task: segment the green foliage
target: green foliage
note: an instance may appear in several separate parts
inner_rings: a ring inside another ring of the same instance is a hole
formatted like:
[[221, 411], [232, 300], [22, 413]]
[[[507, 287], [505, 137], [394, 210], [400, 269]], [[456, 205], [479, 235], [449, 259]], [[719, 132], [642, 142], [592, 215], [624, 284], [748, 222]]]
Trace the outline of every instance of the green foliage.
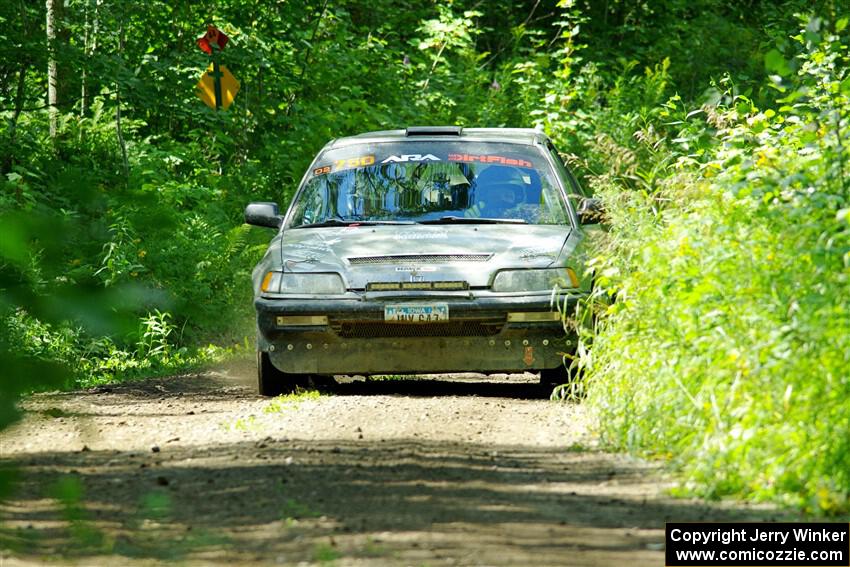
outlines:
[[[661, 178], [656, 191], [622, 192], [612, 185], [602, 192], [612, 217], [611, 249], [597, 261], [598, 282], [618, 296], [593, 341], [589, 402], [598, 411], [602, 432], [612, 445], [666, 457], [685, 473], [684, 491], [705, 496], [740, 495], [759, 500], [778, 500], [813, 512], [834, 513], [850, 510], [850, 419], [846, 408], [850, 389], [850, 227], [845, 214], [850, 201], [845, 164], [850, 156], [845, 145], [850, 99], [842, 88], [848, 66], [847, 38], [820, 32], [824, 24], [815, 18], [797, 38], [796, 76], [770, 78], [779, 95], [776, 109], [758, 110], [746, 96], [731, 97], [729, 106], [705, 108], [707, 124], [715, 128], [718, 142], [698, 164], [685, 155]], [[769, 68], [785, 75], [791, 64], [773, 50], [764, 59]]]
[[322, 394], [317, 390], [302, 389], [298, 387], [295, 392], [278, 396], [272, 400], [263, 408], [263, 412], [267, 414], [274, 413], [282, 413], [292, 410], [299, 408], [301, 402], [314, 400], [318, 400]]
[[450, 5], [441, 4], [437, 6], [439, 17], [424, 21], [417, 31], [422, 34], [422, 38], [411, 42], [421, 53], [421, 60], [412, 64], [414, 68], [423, 79], [417, 82], [421, 94], [418, 101], [420, 107], [430, 110], [435, 119], [441, 116], [450, 117], [457, 98], [468, 90], [469, 73], [464, 71], [474, 67], [480, 56], [473, 48], [475, 36], [480, 33], [475, 24], [475, 18], [482, 16], [480, 11], [468, 10], [457, 16]]
[[49, 361], [55, 366], [56, 378], [50, 381], [34, 379], [30, 382], [21, 382], [24, 390], [39, 390], [54, 387], [91, 387], [122, 379], [159, 375], [166, 375], [194, 369], [241, 353], [245, 347], [240, 345], [226, 348], [210, 344], [191, 348], [185, 346], [175, 347], [177, 328], [169, 322], [171, 315], [156, 310], [140, 319], [138, 329], [128, 334], [132, 337], [139, 337], [135, 344], [120, 344], [108, 336], [93, 336], [81, 327], [70, 327], [64, 322], [57, 325], [46, 323], [19, 310], [6, 320], [5, 333], [9, 341], [9, 350], [32, 364]]
[[335, 563], [337, 559], [341, 559], [342, 555], [339, 551], [329, 544], [317, 544], [313, 551], [313, 561], [322, 565], [331, 565]]

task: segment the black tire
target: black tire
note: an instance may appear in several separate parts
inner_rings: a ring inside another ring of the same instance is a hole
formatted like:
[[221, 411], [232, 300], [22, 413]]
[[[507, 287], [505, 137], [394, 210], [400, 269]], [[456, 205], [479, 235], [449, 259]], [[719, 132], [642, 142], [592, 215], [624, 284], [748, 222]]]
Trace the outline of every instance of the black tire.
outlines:
[[581, 401], [585, 396], [585, 390], [582, 381], [582, 373], [576, 369], [571, 370], [562, 365], [558, 368], [541, 370], [540, 375], [540, 384], [545, 387], [553, 389], [552, 393], [553, 399], [567, 399], [575, 401]]
[[284, 373], [278, 369], [272, 364], [268, 353], [257, 351], [258, 393], [263, 396], [272, 397], [291, 392], [298, 386], [304, 387], [308, 385], [309, 381], [309, 375]]
[[550, 369], [544, 369], [540, 371], [540, 384], [543, 385], [555, 387], [564, 384], [571, 384], [575, 379], [571, 371], [562, 364], [559, 367]]
[[338, 384], [335, 379], [334, 375], [310, 375], [310, 381], [314, 387], [320, 388], [331, 389]]

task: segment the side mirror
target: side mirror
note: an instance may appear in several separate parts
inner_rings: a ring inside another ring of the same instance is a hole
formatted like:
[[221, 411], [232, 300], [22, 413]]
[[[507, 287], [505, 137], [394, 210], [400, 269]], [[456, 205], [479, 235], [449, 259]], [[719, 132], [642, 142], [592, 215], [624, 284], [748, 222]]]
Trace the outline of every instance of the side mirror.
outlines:
[[283, 219], [279, 212], [277, 203], [271, 202], [253, 202], [246, 207], [244, 215], [245, 223], [252, 225], [278, 229], [281, 225]]
[[581, 200], [577, 212], [579, 223], [583, 225], [599, 224], [607, 221], [604, 207], [599, 199], [588, 197]]

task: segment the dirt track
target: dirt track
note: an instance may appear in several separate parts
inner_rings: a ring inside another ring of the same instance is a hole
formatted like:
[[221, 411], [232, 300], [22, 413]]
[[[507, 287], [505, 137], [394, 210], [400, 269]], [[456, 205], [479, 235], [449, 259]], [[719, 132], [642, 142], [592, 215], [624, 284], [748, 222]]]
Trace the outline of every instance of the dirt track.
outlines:
[[283, 403], [257, 397], [247, 368], [233, 371], [149, 380], [83, 392], [35, 396], [27, 402], [28, 418], [0, 438], [4, 461], [17, 463], [22, 481], [15, 496], [0, 508], [0, 567], [47, 562], [87, 565], [142, 565], [174, 561], [187, 565], [301, 564], [356, 565], [662, 565], [664, 521], [774, 519], [769, 511], [705, 505], [664, 496], [668, 484], [652, 465], [595, 450], [581, 405], [553, 403], [530, 377], [443, 377], [439, 379], [340, 383], [321, 395]]

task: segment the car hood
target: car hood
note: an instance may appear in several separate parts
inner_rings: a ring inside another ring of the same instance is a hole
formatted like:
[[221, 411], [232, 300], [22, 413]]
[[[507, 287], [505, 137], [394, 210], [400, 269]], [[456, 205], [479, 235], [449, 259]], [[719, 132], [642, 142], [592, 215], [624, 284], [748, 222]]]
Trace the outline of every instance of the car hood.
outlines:
[[571, 230], [566, 226], [511, 224], [483, 224], [479, 225], [390, 225], [288, 229], [271, 245], [279, 247], [283, 271], [302, 272], [340, 272], [349, 289], [363, 289], [370, 282], [423, 281], [466, 281], [472, 288], [489, 286], [493, 272], [508, 268], [543, 268], [553, 265], [563, 253]]

